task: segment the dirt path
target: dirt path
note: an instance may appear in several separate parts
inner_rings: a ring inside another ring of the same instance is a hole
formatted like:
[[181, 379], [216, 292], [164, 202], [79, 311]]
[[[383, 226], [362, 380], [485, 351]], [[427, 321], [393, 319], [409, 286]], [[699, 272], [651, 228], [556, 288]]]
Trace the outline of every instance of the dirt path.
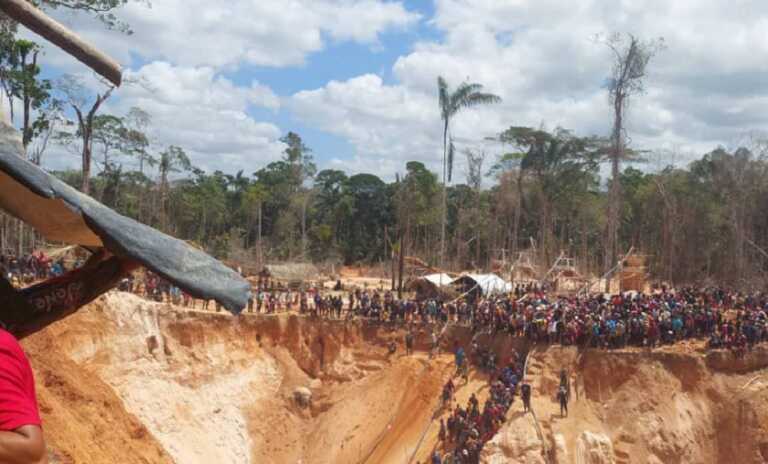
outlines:
[[[415, 381], [405, 386], [406, 392], [397, 403], [392, 405], [392, 416], [386, 427], [382, 432], [382, 439], [376, 445], [371, 454], [361, 461], [365, 463], [398, 462], [408, 463], [419, 442], [424, 430], [435, 418], [434, 412], [439, 406], [441, 392], [444, 384], [452, 373], [452, 356], [442, 355], [430, 360], [423, 354], [418, 354], [423, 366], [416, 376]], [[405, 387], [401, 384], [400, 388]]]

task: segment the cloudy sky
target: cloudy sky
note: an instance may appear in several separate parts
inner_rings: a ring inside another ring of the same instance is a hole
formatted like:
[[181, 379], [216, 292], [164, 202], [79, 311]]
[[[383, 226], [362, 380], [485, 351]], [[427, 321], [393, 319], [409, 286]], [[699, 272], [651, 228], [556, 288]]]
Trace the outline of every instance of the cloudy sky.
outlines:
[[[436, 76], [443, 75], [452, 86], [468, 79], [503, 97], [503, 104], [462, 113], [452, 125], [458, 148], [484, 149], [493, 158], [503, 147], [482, 140], [512, 125], [566, 127], [582, 135], [608, 135], [610, 116], [604, 82], [610, 70], [610, 50], [594, 41], [594, 35], [625, 31], [647, 39], [663, 36], [667, 47], [651, 63], [646, 94], [632, 101], [628, 127], [633, 146], [654, 150], [674, 150], [678, 163], [720, 145], [732, 146], [748, 132], [768, 130], [768, 2], [761, 0], [429, 0], [400, 1], [366, 0], [151, 0], [151, 7], [141, 2], [130, 3], [116, 13], [135, 30], [131, 36], [108, 30], [88, 16], [56, 13], [57, 18], [124, 64], [127, 75], [144, 83], [118, 89], [104, 110], [119, 115], [138, 105], [152, 115], [152, 138], [158, 147], [174, 143], [185, 148], [199, 167], [251, 173], [279, 157], [283, 147], [278, 139], [289, 130], [298, 132], [313, 150], [319, 166], [374, 173], [390, 179], [410, 160], [420, 160], [437, 170], [441, 156], [441, 124], [437, 107]], [[83, 73], [85, 67], [49, 46], [43, 59], [50, 77], [63, 73]], [[52, 153], [45, 161], [50, 168], [78, 164], [74, 155]]]

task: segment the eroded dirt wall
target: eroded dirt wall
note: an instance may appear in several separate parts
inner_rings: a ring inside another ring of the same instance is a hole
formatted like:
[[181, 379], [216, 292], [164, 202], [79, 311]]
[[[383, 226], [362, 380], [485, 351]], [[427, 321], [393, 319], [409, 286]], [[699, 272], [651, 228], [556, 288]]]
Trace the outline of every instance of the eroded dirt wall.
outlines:
[[94, 373], [73, 361], [59, 346], [56, 338], [46, 331], [26, 339], [22, 344], [32, 364], [36, 379], [36, 386], [51, 463], [171, 463], [171, 459], [164, 449], [137, 417], [127, 411], [114, 389]]
[[[451, 327], [444, 334], [443, 353], [430, 361], [426, 354], [431, 326], [418, 329], [416, 354], [406, 357], [402, 352], [403, 330], [364, 322], [318, 321], [286, 315], [233, 318], [223, 314], [182, 311], [116, 291], [24, 343], [36, 372], [46, 431], [56, 462], [302, 463], [397, 463], [409, 460], [423, 436], [415, 459], [423, 461], [439, 446], [435, 421], [441, 386], [453, 372], [452, 346], [468, 347], [472, 336], [466, 328]], [[768, 352], [762, 347], [740, 361], [723, 352], [707, 353], [699, 344], [691, 343], [652, 351], [634, 349], [609, 351], [540, 346], [532, 348], [527, 379], [533, 383], [533, 402], [539, 426], [516, 400], [502, 429], [483, 451], [483, 463], [603, 463], [768, 462]], [[528, 351], [528, 345], [505, 334], [481, 334], [477, 341], [493, 347], [503, 360], [513, 350]], [[572, 382], [572, 400], [568, 417], [562, 418], [554, 400], [560, 372], [565, 367]], [[457, 391], [457, 400], [463, 404], [473, 392], [482, 400], [487, 394], [487, 377], [473, 370], [468, 384]], [[308, 392], [312, 400], [306, 408], [297, 405], [296, 391]], [[392, 340], [398, 341], [398, 351], [390, 357], [385, 346]]]
[[[707, 353], [699, 343], [651, 351], [634, 349], [613, 351], [587, 350], [555, 346], [535, 349], [532, 354], [529, 378], [533, 383], [533, 406], [543, 432], [541, 440], [531, 431], [534, 423], [530, 414], [510, 421], [485, 453], [485, 462], [501, 462], [523, 453], [531, 453], [531, 462], [582, 463], [742, 463], [768, 463], [768, 350], [760, 346], [743, 360], [734, 360], [731, 354], [723, 352]], [[567, 369], [573, 388], [567, 417], [561, 417], [556, 398], [560, 369]], [[527, 427], [529, 432], [517, 434], [514, 429], [523, 430]]]

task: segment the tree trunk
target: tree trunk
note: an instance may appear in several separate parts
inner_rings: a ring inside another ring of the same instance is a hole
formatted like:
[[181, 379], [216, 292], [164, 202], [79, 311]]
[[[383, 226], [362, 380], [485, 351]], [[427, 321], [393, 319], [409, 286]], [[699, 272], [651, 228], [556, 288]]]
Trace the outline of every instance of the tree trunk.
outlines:
[[92, 138], [93, 122], [95, 115], [99, 108], [109, 97], [114, 89], [114, 86], [105, 92], [103, 96], [97, 94], [96, 99], [90, 110], [84, 118], [84, 116], [81, 109], [74, 104], [72, 106], [77, 116], [83, 145], [82, 154], [82, 174], [83, 176], [81, 189], [87, 196], [90, 192], [90, 179], [92, 151]]
[[82, 180], [81, 189], [84, 194], [88, 195], [90, 192], [90, 184], [91, 162], [90, 132], [88, 129], [83, 135], [82, 169]]
[[481, 250], [481, 229], [482, 209], [481, 211], [482, 201], [480, 187], [478, 186], [475, 193], [477, 197], [476, 209], [477, 213], [476, 232], [476, 242], [475, 246], [476, 250], [476, 261], [480, 266]]
[[302, 202], [302, 218], [301, 222], [302, 236], [302, 257], [306, 260], [307, 245], [306, 216], [307, 204], [309, 196], [307, 192]]
[[[608, 206], [607, 229], [604, 268], [606, 272], [611, 269], [616, 264], [618, 244], [618, 236], [620, 216], [621, 189], [619, 177], [620, 175], [620, 160], [622, 159], [624, 150], [622, 133], [623, 129], [623, 95], [620, 91], [615, 97], [614, 106], [614, 124], [612, 137], [613, 147], [611, 158], [611, 183], [609, 191]], [[606, 279], [606, 291], [609, 291], [609, 287], [610, 277]]]
[[244, 250], [249, 250], [251, 243], [251, 237], [253, 233], [254, 217], [254, 211], [249, 208], [247, 216], [248, 217], [246, 230], [245, 230], [243, 246]]
[[391, 286], [391, 290], [393, 293], [396, 289], [397, 268], [396, 267], [396, 255], [393, 249], [390, 255]]
[[[141, 222], [146, 222], [144, 219], [144, 192], [141, 192], [138, 196], [137, 212], [138, 220]], [[143, 179], [144, 161], [144, 155], [139, 153], [139, 171], [141, 175], [140, 178]]]
[[164, 168], [161, 169], [160, 194], [160, 206], [159, 204], [160, 218], [161, 230], [165, 232], [167, 231], [168, 218], [167, 205], [167, 195], [168, 185], [167, 174], [168, 170]]
[[517, 204], [515, 209], [514, 220], [513, 245], [513, 252], [516, 260], [516, 255], [520, 248], [519, 241], [519, 231], [522, 212], [523, 204], [523, 188], [522, 184], [523, 176], [523, 170], [519, 169], [516, 182], [517, 188]]
[[588, 245], [588, 232], [587, 225], [586, 221], [582, 220], [581, 223], [581, 256], [582, 266], [584, 266], [584, 272], [589, 274], [590, 270], [589, 268]]
[[257, 237], [258, 241], [258, 258], [259, 266], [263, 265], [263, 260], [262, 237], [262, 203], [261, 200], [258, 204], [258, 233]]
[[398, 282], [397, 291], [398, 299], [402, 299], [403, 282], [404, 264], [404, 259], [406, 251], [405, 240], [409, 230], [410, 226], [410, 220], [408, 220], [406, 224], [406, 230], [400, 232], [399, 258], [398, 271]]
[[443, 161], [443, 178], [442, 201], [441, 241], [440, 244], [440, 265], [441, 269], [444, 269], [445, 263], [445, 241], [446, 233], [447, 211], [447, 135], [449, 124], [447, 116], [444, 123], [444, 129], [443, 140], [444, 144]]
[[[23, 145], [26, 153], [28, 146], [32, 139], [32, 134], [30, 121], [31, 113], [31, 98], [25, 83], [24, 87], [23, 104], [23, 117], [22, 140]], [[37, 63], [38, 52], [34, 51], [33, 55], [32, 66], [35, 67]], [[22, 65], [23, 69], [27, 67], [26, 60], [25, 56]]]

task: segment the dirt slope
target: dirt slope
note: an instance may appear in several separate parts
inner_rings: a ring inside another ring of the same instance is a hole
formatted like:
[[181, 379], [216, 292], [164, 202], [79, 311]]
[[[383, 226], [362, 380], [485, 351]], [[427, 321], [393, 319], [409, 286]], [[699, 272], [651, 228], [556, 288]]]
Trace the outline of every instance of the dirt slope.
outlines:
[[[721, 359], [724, 353], [706, 354], [700, 345], [686, 345], [652, 352], [636, 350], [606, 352], [594, 350], [578, 352], [573, 348], [551, 347], [533, 352], [529, 374], [534, 386], [534, 407], [542, 429], [544, 441], [532, 438], [536, 455], [541, 456], [543, 449], [551, 450], [552, 463], [718, 463], [722, 462], [761, 463], [768, 462], [768, 363], [768, 352], [762, 348], [749, 355], [749, 362], [737, 363]], [[562, 419], [555, 397], [561, 368], [566, 368], [570, 374], [573, 388], [568, 417]], [[486, 450], [486, 462], [498, 462], [501, 457], [510, 458], [520, 450], [520, 446], [505, 448], [498, 440]], [[510, 422], [506, 433], [510, 436], [519, 423]], [[724, 372], [718, 369], [719, 364], [742, 372]], [[547, 462], [545, 455], [531, 462]]]
[[[452, 356], [444, 354], [430, 361], [423, 350], [412, 356], [387, 355], [386, 344], [391, 339], [402, 341], [403, 332], [375, 324], [317, 321], [285, 315], [235, 318], [222, 314], [183, 311], [114, 292], [24, 343], [37, 374], [46, 432], [57, 462], [110, 463], [118, 462], [239, 463], [400, 463], [425, 461], [437, 444], [439, 391], [452, 370]], [[532, 379], [539, 430], [530, 414], [523, 414], [519, 402], [514, 403], [505, 426], [484, 451], [483, 462], [600, 463], [766, 462], [768, 458], [768, 352], [763, 348], [737, 364], [724, 353], [707, 354], [697, 345], [687, 345], [651, 352], [632, 350], [611, 352], [555, 347], [537, 347], [531, 355], [528, 379]], [[560, 418], [554, 398], [562, 366], [572, 374], [573, 396], [569, 418]], [[503, 359], [514, 349], [526, 351], [524, 344], [505, 335], [483, 336], [480, 343], [490, 343]], [[487, 379], [473, 371], [470, 383], [458, 390], [458, 401], [463, 405], [471, 393], [487, 396]], [[456, 342], [468, 347], [470, 336], [465, 329], [451, 328], [445, 335], [446, 349]], [[312, 393], [311, 407], [299, 408], [293, 396], [299, 387]], [[418, 348], [426, 347], [428, 327], [417, 336]]]
[[[148, 457], [146, 462], [162, 462], [169, 459], [181, 463], [303, 462], [308, 463], [369, 462], [397, 462], [413, 448], [438, 399], [440, 390], [452, 366], [452, 356], [444, 354], [429, 363], [424, 351], [408, 357], [401, 352], [389, 357], [385, 347], [390, 338], [401, 341], [404, 333], [376, 325], [312, 321], [294, 316], [233, 318], [223, 314], [182, 311], [142, 300], [130, 294], [111, 293], [72, 317], [48, 329], [41, 337], [56, 341], [58, 353], [70, 364], [77, 383], [98, 382], [118, 403], [107, 407], [129, 417], [134, 414], [147, 440], [168, 454], [162, 458]], [[296, 405], [293, 394], [297, 387], [308, 387], [313, 393], [312, 407], [303, 410]], [[63, 445], [54, 442], [57, 451], [76, 446], [74, 438]], [[66, 428], [50, 423], [51, 434], [66, 433]], [[105, 459], [80, 459], [76, 462], [116, 462]], [[418, 336], [419, 346], [427, 344], [426, 331]], [[79, 404], [66, 405], [70, 414], [80, 410]], [[31, 348], [29, 356], [44, 358]]]
[[153, 438], [144, 424], [126, 410], [114, 390], [96, 375], [76, 363], [61, 350], [55, 338], [48, 331], [24, 340], [23, 346], [29, 357], [35, 373], [39, 400], [51, 463], [167, 463], [172, 461], [161, 445]]

